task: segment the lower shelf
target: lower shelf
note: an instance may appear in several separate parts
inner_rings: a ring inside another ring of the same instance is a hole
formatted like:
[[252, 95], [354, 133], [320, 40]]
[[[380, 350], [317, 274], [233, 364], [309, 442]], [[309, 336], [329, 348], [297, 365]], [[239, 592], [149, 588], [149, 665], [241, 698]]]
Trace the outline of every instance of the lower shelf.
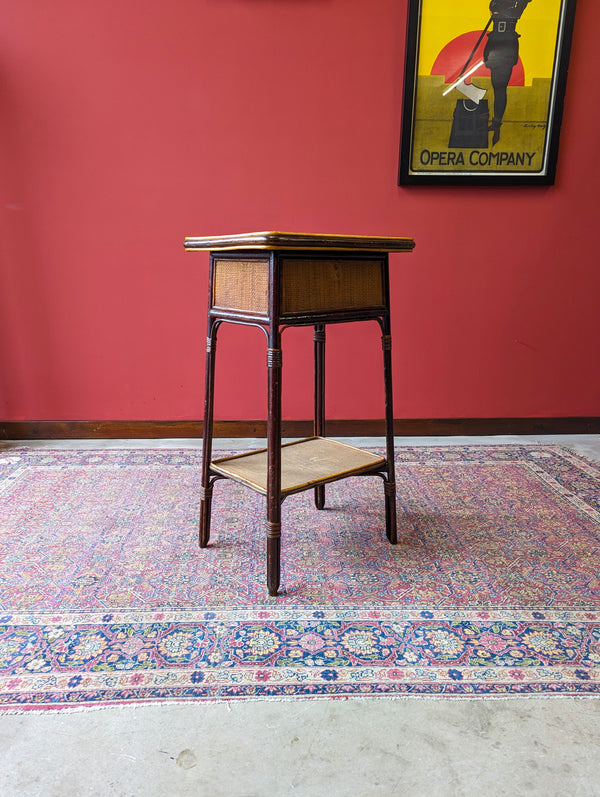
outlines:
[[[281, 449], [281, 491], [282, 497], [305, 490], [318, 485], [355, 475], [378, 471], [385, 467], [385, 457], [330, 439], [319, 437], [315, 437], [284, 444]], [[215, 460], [211, 464], [211, 471], [244, 484], [262, 494], [267, 494], [267, 449], [260, 450]]]

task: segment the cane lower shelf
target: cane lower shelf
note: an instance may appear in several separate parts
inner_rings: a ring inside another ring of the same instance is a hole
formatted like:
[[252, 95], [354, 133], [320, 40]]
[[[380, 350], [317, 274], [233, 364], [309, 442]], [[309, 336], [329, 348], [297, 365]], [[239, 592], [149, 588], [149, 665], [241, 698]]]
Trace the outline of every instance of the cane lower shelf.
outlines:
[[[281, 493], [283, 497], [350, 476], [380, 471], [385, 465], [385, 457], [330, 439], [321, 437], [313, 437], [281, 445]], [[239, 482], [262, 494], [267, 495], [268, 474], [267, 470], [268, 448], [216, 460], [211, 463], [211, 470], [225, 477]]]

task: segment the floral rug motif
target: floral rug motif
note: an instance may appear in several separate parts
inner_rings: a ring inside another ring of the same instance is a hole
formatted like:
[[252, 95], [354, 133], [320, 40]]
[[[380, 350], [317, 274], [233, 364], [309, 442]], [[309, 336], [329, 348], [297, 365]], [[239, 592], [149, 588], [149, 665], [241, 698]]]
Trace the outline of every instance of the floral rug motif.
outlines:
[[20, 711], [214, 699], [381, 695], [498, 696], [521, 695], [598, 695], [600, 686], [600, 466], [558, 446], [397, 447], [398, 546], [390, 546], [385, 537], [383, 488], [377, 477], [356, 477], [327, 486], [326, 510], [316, 511], [311, 492], [289, 497], [282, 506], [282, 595], [271, 599], [265, 587], [265, 499], [232, 481], [215, 484], [211, 544], [205, 551], [196, 547], [201, 451], [189, 449], [42, 450], [7, 447], [0, 452], [0, 710]]

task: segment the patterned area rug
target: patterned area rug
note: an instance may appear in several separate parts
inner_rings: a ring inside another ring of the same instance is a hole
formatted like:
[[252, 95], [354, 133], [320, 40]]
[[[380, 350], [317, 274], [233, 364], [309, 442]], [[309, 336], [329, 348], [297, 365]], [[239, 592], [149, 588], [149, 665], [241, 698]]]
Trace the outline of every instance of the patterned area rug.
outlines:
[[0, 452], [0, 710], [17, 711], [231, 698], [386, 695], [491, 696], [526, 695], [596, 695], [600, 690], [600, 467], [563, 448], [539, 446], [397, 448], [399, 544], [391, 547], [385, 540], [382, 481], [375, 477], [354, 478], [328, 486], [326, 510], [316, 511], [311, 492], [290, 497], [283, 505], [282, 595], [270, 599], [265, 590], [264, 499], [235, 483], [219, 481], [215, 486], [211, 546], [198, 550], [196, 536], [201, 452], [194, 450], [33, 450], [9, 447]]

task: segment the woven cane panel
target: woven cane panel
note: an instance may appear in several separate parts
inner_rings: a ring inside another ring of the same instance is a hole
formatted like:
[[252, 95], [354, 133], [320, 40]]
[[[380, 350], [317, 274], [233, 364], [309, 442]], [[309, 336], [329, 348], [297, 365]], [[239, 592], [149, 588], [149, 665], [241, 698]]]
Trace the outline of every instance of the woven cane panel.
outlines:
[[216, 260], [214, 266], [213, 295], [213, 307], [264, 314], [268, 314], [268, 261], [248, 261]]
[[383, 287], [381, 263], [351, 260], [300, 260], [290, 259], [283, 262], [281, 289], [281, 313], [319, 312], [383, 306]]

